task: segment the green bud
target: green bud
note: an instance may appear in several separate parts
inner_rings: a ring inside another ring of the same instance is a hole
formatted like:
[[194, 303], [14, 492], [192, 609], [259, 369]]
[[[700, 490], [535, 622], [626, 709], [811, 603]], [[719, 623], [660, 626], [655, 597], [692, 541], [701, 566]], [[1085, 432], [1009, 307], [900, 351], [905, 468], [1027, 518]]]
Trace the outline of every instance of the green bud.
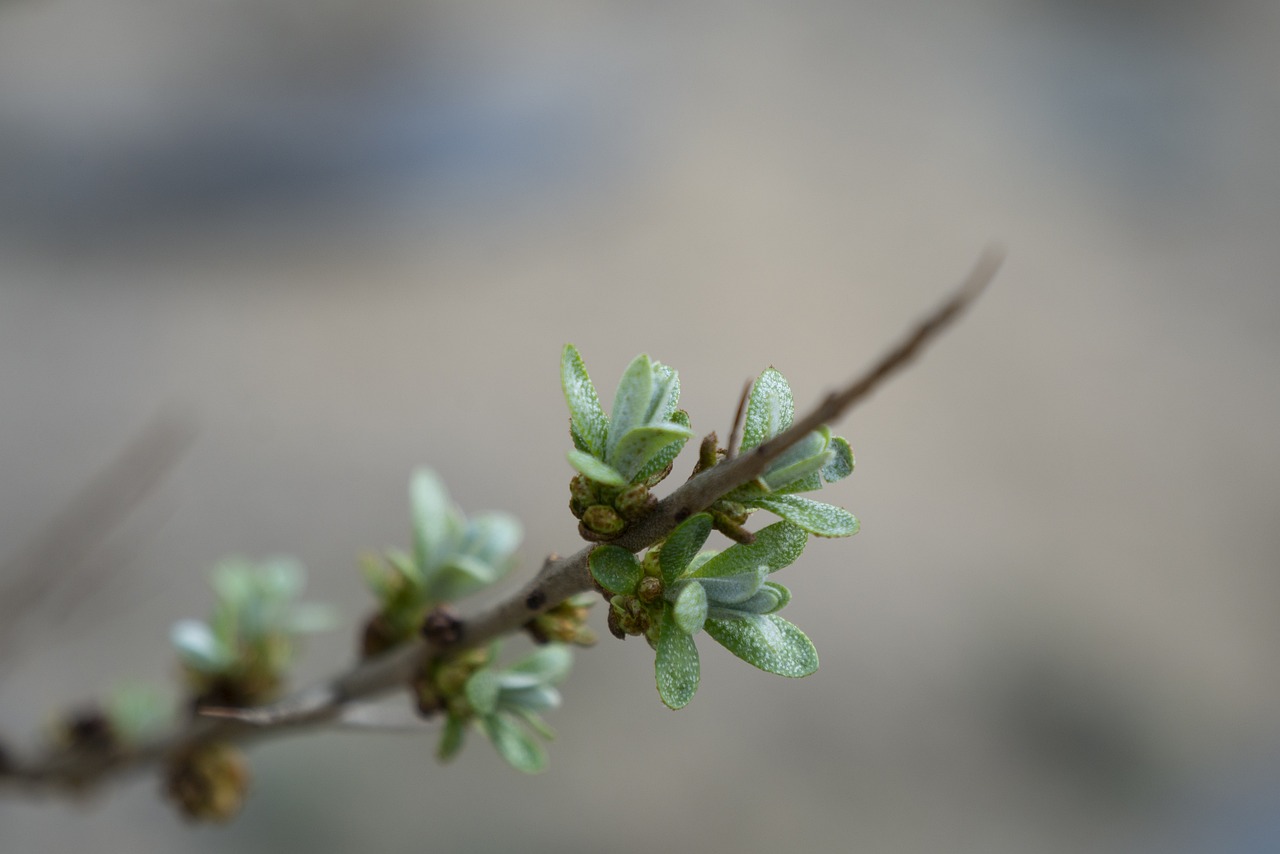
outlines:
[[620, 493], [614, 501], [614, 506], [622, 517], [630, 521], [635, 521], [648, 514], [657, 503], [656, 497], [651, 494], [647, 486], [643, 484], [638, 484]]
[[600, 504], [596, 504], [588, 508], [581, 518], [581, 527], [597, 536], [588, 539], [606, 538], [610, 539], [615, 537], [625, 529], [626, 523], [612, 507]]
[[636, 592], [637, 597], [645, 604], [651, 604], [656, 601], [660, 600], [663, 594], [663, 585], [661, 580], [656, 577], [647, 575], [642, 578], [637, 587]]
[[186, 818], [193, 821], [226, 822], [235, 816], [242, 806], [249, 786], [250, 776], [243, 754], [229, 743], [217, 742], [194, 746], [170, 759], [165, 781], [165, 791]]
[[598, 498], [588, 479], [580, 474], [574, 476], [570, 482], [570, 509], [575, 517], [581, 519], [589, 507], [597, 503]]

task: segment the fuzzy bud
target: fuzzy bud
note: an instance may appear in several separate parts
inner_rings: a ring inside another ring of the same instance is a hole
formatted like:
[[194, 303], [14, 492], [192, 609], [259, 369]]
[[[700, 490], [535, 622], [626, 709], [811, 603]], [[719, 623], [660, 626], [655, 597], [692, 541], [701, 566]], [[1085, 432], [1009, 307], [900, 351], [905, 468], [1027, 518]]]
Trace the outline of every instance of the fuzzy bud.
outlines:
[[170, 759], [165, 781], [165, 791], [186, 818], [193, 821], [226, 822], [235, 816], [242, 806], [250, 783], [248, 767], [241, 752], [233, 746], [224, 742], [195, 745]]

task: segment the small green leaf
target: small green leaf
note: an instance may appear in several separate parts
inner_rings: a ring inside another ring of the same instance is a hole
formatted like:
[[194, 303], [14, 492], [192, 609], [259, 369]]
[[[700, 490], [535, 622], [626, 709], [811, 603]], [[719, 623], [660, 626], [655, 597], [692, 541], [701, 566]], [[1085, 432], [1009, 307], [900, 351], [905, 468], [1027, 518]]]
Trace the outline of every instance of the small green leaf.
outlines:
[[829, 463], [821, 471], [823, 479], [830, 483], [836, 482], [852, 474], [855, 464], [853, 452], [847, 440], [838, 436], [833, 436], [829, 447], [833, 452], [833, 456]]
[[812, 432], [788, 449], [774, 461], [759, 479], [771, 490], [781, 489], [796, 481], [817, 473], [830, 461], [832, 455], [828, 448], [830, 441], [830, 433], [828, 428], [824, 426]]
[[573, 654], [565, 644], [549, 644], [539, 648], [506, 670], [502, 675], [504, 687], [522, 687], [509, 681], [509, 677], [515, 676], [530, 677], [534, 680], [527, 684], [556, 684], [566, 678], [572, 668]]
[[482, 728], [501, 757], [514, 768], [525, 773], [537, 773], [545, 769], [546, 761], [546, 753], [540, 743], [531, 735], [502, 715], [492, 715], [479, 718]]
[[736, 544], [713, 557], [692, 573], [691, 577], [705, 578], [727, 576], [745, 572], [755, 572], [760, 565], [767, 565], [771, 573], [792, 564], [802, 553], [808, 537], [803, 530], [783, 520], [768, 526], [755, 533], [755, 542], [748, 544]]
[[701, 630], [707, 617], [708, 609], [708, 595], [700, 582], [691, 580], [685, 583], [673, 602], [671, 610], [674, 623], [685, 634], [692, 636]]
[[465, 687], [465, 694], [468, 702], [476, 713], [481, 716], [494, 714], [497, 708], [499, 694], [501, 687], [499, 676], [491, 669], [485, 668], [475, 672], [467, 681]]
[[762, 373], [753, 384], [744, 421], [743, 434], [740, 450], [744, 452], [753, 448], [772, 438], [791, 426], [794, 416], [794, 404], [791, 390], [783, 375], [772, 367]]
[[611, 545], [602, 545], [595, 548], [589, 556], [589, 566], [592, 576], [606, 591], [616, 594], [633, 594], [644, 572], [640, 564], [632, 553], [620, 547]]
[[427, 580], [425, 591], [427, 599], [433, 603], [454, 602], [495, 582], [500, 575], [491, 566], [472, 556], [463, 554], [455, 554], [447, 558], [447, 562], [437, 567]]
[[571, 430], [576, 442], [581, 442], [583, 451], [598, 458], [603, 457], [609, 422], [602, 408], [596, 391], [578, 351], [573, 345], [567, 344], [562, 352], [561, 369], [562, 386], [571, 416]]
[[629, 483], [635, 481], [637, 475], [646, 469], [651, 460], [656, 456], [660, 456], [669, 446], [678, 443], [682, 446], [692, 436], [692, 432], [686, 427], [674, 424], [655, 424], [634, 428], [622, 436], [609, 457], [609, 464]]
[[540, 736], [549, 741], [555, 739], [555, 732], [536, 712], [525, 708], [513, 708], [510, 713], [523, 721]]
[[659, 555], [659, 564], [664, 584], [671, 586], [681, 576], [707, 540], [712, 529], [713, 518], [708, 513], [699, 513], [687, 519], [676, 527], [663, 543]]
[[463, 746], [465, 735], [465, 725], [460, 718], [450, 715], [445, 722], [436, 753], [438, 760], [442, 762], [448, 762], [455, 756]]
[[475, 515], [467, 525], [465, 535], [457, 550], [461, 553], [473, 556], [496, 570], [501, 570], [496, 575], [504, 574], [511, 566], [514, 553], [518, 547], [523, 535], [522, 526], [516, 518], [506, 513], [489, 512]]
[[434, 472], [428, 469], [419, 469], [413, 473], [410, 486], [414, 555], [418, 567], [424, 572], [433, 567], [450, 548], [449, 537], [451, 526], [449, 516], [456, 514], [450, 503], [442, 481]]
[[680, 385], [677, 372], [673, 368], [658, 362], [653, 362], [652, 367], [654, 378], [653, 391], [644, 424], [660, 423], [668, 421], [676, 409], [680, 392]]
[[503, 684], [498, 703], [499, 710], [513, 712], [536, 712], [560, 707], [561, 695], [557, 689], [543, 684], [537, 684], [516, 688], [507, 688], [508, 681], [526, 679], [527, 677], [500, 673], [500, 680]]
[[590, 480], [613, 487], [624, 487], [628, 484], [628, 480], [612, 467], [593, 456], [577, 449], [573, 449], [567, 452], [568, 461], [579, 472]]
[[795, 678], [809, 675], [818, 669], [818, 657], [813, 644], [801, 630], [786, 620], [774, 614], [732, 620], [708, 619], [704, 629], [715, 640], [735, 655], [753, 666], [774, 674]]
[[235, 655], [218, 639], [207, 625], [195, 620], [181, 620], [174, 624], [170, 633], [170, 638], [181, 659], [196, 670], [207, 673], [216, 673], [231, 664]]
[[758, 592], [769, 572], [769, 567], [762, 563], [752, 568], [732, 575], [713, 577], [698, 577], [698, 580], [704, 588], [710, 604], [714, 608], [725, 605], [733, 605], [748, 600]]
[[300, 603], [292, 608], [285, 619], [283, 628], [290, 633], [299, 634], [315, 633], [329, 630], [337, 626], [339, 622], [339, 615], [337, 609], [325, 603]]
[[654, 379], [651, 361], [647, 354], [639, 354], [625, 370], [616, 390], [606, 443], [604, 459], [612, 461], [615, 448], [626, 434], [635, 428], [645, 426], [653, 394]]
[[[650, 458], [649, 462], [632, 478], [633, 482], [639, 483], [648, 481], [664, 471], [676, 458], [684, 447], [687, 442], [681, 441], [668, 444]], [[683, 410], [677, 410], [667, 419], [667, 423], [673, 424], [690, 429], [690, 420], [688, 414]], [[688, 435], [693, 435], [691, 428]]]
[[822, 537], [847, 537], [858, 533], [860, 524], [852, 514], [842, 508], [795, 495], [769, 495], [755, 498], [743, 503], [771, 511], [780, 517], [814, 535]]
[[668, 606], [664, 610], [656, 649], [655, 668], [658, 691], [664, 704], [673, 709], [684, 708], [695, 694], [700, 680], [700, 669], [698, 652], [692, 637], [680, 630], [675, 621], [672, 608]]
[[777, 612], [789, 602], [791, 597], [790, 591], [783, 586], [774, 582], [764, 582], [753, 595], [736, 603], [714, 602], [708, 611], [708, 619], [741, 619], [747, 617]]

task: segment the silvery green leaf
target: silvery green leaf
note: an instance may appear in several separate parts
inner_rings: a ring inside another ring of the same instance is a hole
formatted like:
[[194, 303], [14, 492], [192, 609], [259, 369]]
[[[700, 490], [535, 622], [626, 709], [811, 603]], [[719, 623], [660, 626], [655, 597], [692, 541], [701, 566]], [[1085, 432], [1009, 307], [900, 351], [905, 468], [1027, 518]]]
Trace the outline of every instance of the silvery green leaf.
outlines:
[[514, 708], [509, 713], [523, 721], [540, 736], [549, 741], [555, 739], [555, 732], [535, 711], [524, 708]]
[[480, 718], [481, 727], [501, 757], [514, 768], [526, 773], [536, 773], [544, 770], [546, 763], [546, 754], [540, 743], [522, 728], [501, 715], [491, 715]]
[[241, 558], [228, 558], [220, 562], [213, 570], [211, 582], [219, 600], [226, 603], [233, 609], [237, 609], [242, 603], [250, 601], [257, 597], [258, 593], [254, 578], [255, 570], [251, 563]]
[[654, 377], [654, 385], [645, 423], [660, 423], [669, 421], [677, 406], [680, 392], [680, 386], [677, 372], [672, 368], [656, 361], [652, 366]]
[[380, 600], [385, 600], [391, 597], [398, 587], [394, 578], [394, 570], [385, 565], [376, 558], [371, 556], [361, 558], [359, 567], [366, 584], [376, 597]]
[[560, 707], [561, 699], [560, 691], [547, 685], [532, 685], [519, 688], [509, 689], [504, 686], [500, 693], [498, 703], [500, 709], [507, 711], [529, 711], [536, 712]]
[[635, 482], [639, 473], [645, 470], [650, 462], [673, 445], [679, 443], [681, 447], [693, 435], [689, 428], [676, 424], [656, 424], [633, 428], [620, 439], [609, 457], [609, 463], [628, 483]]
[[574, 449], [567, 452], [568, 461], [576, 470], [590, 480], [613, 487], [625, 487], [629, 480], [612, 467], [595, 457], [581, 451]]
[[290, 600], [300, 593], [305, 583], [305, 570], [301, 563], [295, 559], [286, 557], [278, 557], [266, 560], [259, 564], [257, 576], [257, 585], [266, 598], [281, 601]]
[[714, 602], [708, 611], [708, 619], [740, 619], [746, 617], [777, 612], [789, 602], [791, 595], [789, 590], [782, 585], [772, 582], [764, 582], [752, 596], [736, 603]]
[[465, 683], [465, 696], [472, 709], [481, 716], [494, 714], [497, 708], [499, 694], [501, 689], [499, 676], [492, 669], [487, 668], [476, 671]]
[[755, 533], [755, 542], [748, 544], [736, 544], [708, 560], [690, 575], [699, 578], [729, 576], [744, 572], [755, 572], [760, 565], [768, 565], [770, 573], [793, 563], [801, 554], [807, 541], [807, 535], [803, 530], [783, 520], [770, 525]]
[[387, 550], [385, 554], [386, 561], [411, 584], [420, 588], [425, 584], [425, 578], [422, 570], [411, 555], [397, 549]]
[[712, 607], [732, 605], [748, 600], [759, 591], [769, 572], [768, 564], [761, 563], [754, 567], [728, 576], [708, 577], [698, 577], [697, 581], [701, 584]]
[[500, 574], [491, 566], [470, 555], [456, 554], [447, 558], [447, 562], [437, 567], [430, 575], [425, 586], [425, 593], [428, 600], [433, 603], [454, 602], [495, 582]]
[[231, 664], [234, 659], [234, 652], [223, 645], [206, 624], [195, 620], [181, 620], [173, 625], [170, 634], [171, 641], [183, 661], [197, 670], [208, 673], [216, 673]]
[[664, 585], [671, 586], [681, 576], [707, 540], [712, 529], [713, 520], [709, 513], [699, 513], [687, 519], [676, 527], [663, 543], [659, 553], [659, 565]]
[[106, 705], [107, 715], [113, 729], [118, 733], [125, 744], [137, 744], [163, 730], [171, 723], [174, 716], [174, 704], [154, 689], [135, 685], [118, 687], [112, 690]]
[[693, 557], [685, 571], [686, 576], [694, 573], [709, 560], [719, 554], [719, 550], [707, 550], [700, 552]]
[[[633, 482], [639, 483], [647, 481], [665, 470], [674, 461], [686, 444], [687, 440], [672, 443], [664, 447], [652, 457], [646, 465], [632, 478]], [[689, 429], [689, 435], [692, 436], [689, 415], [683, 410], [677, 410], [667, 419], [668, 423], [677, 425]]]
[[804, 633], [791, 623], [775, 614], [730, 620], [708, 619], [704, 630], [715, 640], [739, 658], [758, 668], [774, 674], [795, 678], [806, 676], [817, 670], [818, 664], [816, 649]]
[[757, 497], [745, 503], [771, 511], [780, 517], [814, 535], [824, 537], [847, 537], [858, 533], [860, 523], [852, 514], [842, 508], [795, 495], [782, 494]]
[[511, 676], [525, 676], [534, 678], [539, 683], [548, 685], [557, 683], [566, 678], [572, 668], [573, 654], [565, 644], [549, 644], [539, 648], [503, 672], [504, 685], [508, 685], [504, 678]]
[[630, 594], [634, 592], [643, 574], [640, 564], [632, 553], [620, 547], [611, 545], [602, 545], [595, 548], [589, 555], [589, 566], [592, 576], [606, 591], [616, 594]]
[[603, 457], [609, 422], [602, 408], [594, 385], [590, 379], [580, 355], [573, 345], [567, 344], [562, 352], [561, 369], [562, 388], [571, 414], [571, 432], [576, 444], [580, 444], [580, 449], [595, 457]]
[[442, 481], [434, 472], [428, 469], [419, 469], [413, 473], [410, 486], [410, 499], [413, 527], [414, 558], [419, 568], [425, 573], [435, 566], [452, 549], [450, 516], [456, 514], [449, 500]]
[[606, 442], [604, 459], [612, 461], [615, 448], [623, 437], [633, 429], [645, 425], [653, 391], [654, 380], [651, 361], [645, 353], [635, 358], [625, 371], [616, 389]]
[[692, 636], [701, 630], [708, 614], [708, 595], [701, 583], [691, 580], [684, 584], [672, 603], [671, 610], [673, 622], [683, 633]]
[[441, 735], [436, 754], [439, 761], [446, 762], [452, 759], [459, 751], [463, 745], [465, 734], [465, 725], [460, 718], [450, 715], [446, 719]]
[[683, 708], [694, 696], [700, 680], [700, 668], [698, 652], [692, 637], [680, 630], [674, 619], [672, 607], [665, 607], [663, 613], [661, 627], [656, 646], [655, 671], [658, 690], [663, 703], [673, 709]]
[[830, 433], [828, 428], [824, 426], [812, 432], [785, 451], [774, 461], [760, 478], [770, 490], [780, 489], [798, 480], [819, 472], [830, 460], [832, 455], [828, 448], [830, 441]]
[[821, 471], [822, 477], [828, 482], [836, 482], [848, 476], [853, 472], [855, 464], [854, 456], [851, 447], [845, 438], [833, 435], [829, 448], [833, 451], [833, 457], [827, 465]]
[[772, 367], [762, 373], [752, 385], [743, 427], [743, 438], [740, 447], [741, 451], [747, 451], [772, 438], [791, 426], [794, 416], [794, 404], [791, 390], [783, 375]]
[[469, 523], [459, 551], [477, 558], [503, 574], [511, 568], [511, 559], [522, 538], [522, 527], [515, 517], [499, 512], [477, 514]]
[[285, 620], [284, 630], [294, 634], [315, 633], [330, 630], [338, 625], [339, 619], [338, 611], [333, 607], [324, 603], [301, 603], [291, 608]]
[[773, 490], [766, 489], [757, 494], [771, 495], [792, 494], [814, 491], [822, 489], [822, 481], [819, 471], [814, 471], [813, 473]]

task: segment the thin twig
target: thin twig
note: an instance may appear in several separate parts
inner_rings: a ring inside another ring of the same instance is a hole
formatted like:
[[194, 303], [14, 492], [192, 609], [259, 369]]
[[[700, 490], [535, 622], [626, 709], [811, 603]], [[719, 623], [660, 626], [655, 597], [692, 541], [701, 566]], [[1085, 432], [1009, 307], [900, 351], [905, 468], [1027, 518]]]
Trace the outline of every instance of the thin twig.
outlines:
[[[66, 758], [54, 758], [49, 767], [12, 765], [6, 776], [32, 783], [54, 784], [87, 780], [154, 761], [195, 742], [223, 739], [240, 741], [260, 738], [276, 732], [339, 722], [347, 705], [403, 688], [431, 658], [480, 646], [495, 638], [519, 630], [529, 619], [592, 587], [588, 564], [592, 544], [567, 557], [547, 561], [535, 577], [514, 594], [462, 621], [462, 636], [450, 645], [438, 645], [421, 638], [372, 660], [361, 663], [325, 683], [301, 691], [270, 706], [246, 709], [209, 709], [175, 733], [128, 756], [110, 756], [94, 764], [91, 756], [71, 762]], [[960, 288], [859, 379], [831, 394], [784, 433], [689, 480], [656, 505], [653, 511], [612, 542], [635, 553], [662, 540], [681, 522], [711, 505], [721, 496], [761, 475], [771, 462], [813, 430], [841, 416], [909, 362], [957, 318], [991, 280], [1002, 261], [1000, 252], [987, 250]], [[7, 774], [0, 770], [0, 784]]]

